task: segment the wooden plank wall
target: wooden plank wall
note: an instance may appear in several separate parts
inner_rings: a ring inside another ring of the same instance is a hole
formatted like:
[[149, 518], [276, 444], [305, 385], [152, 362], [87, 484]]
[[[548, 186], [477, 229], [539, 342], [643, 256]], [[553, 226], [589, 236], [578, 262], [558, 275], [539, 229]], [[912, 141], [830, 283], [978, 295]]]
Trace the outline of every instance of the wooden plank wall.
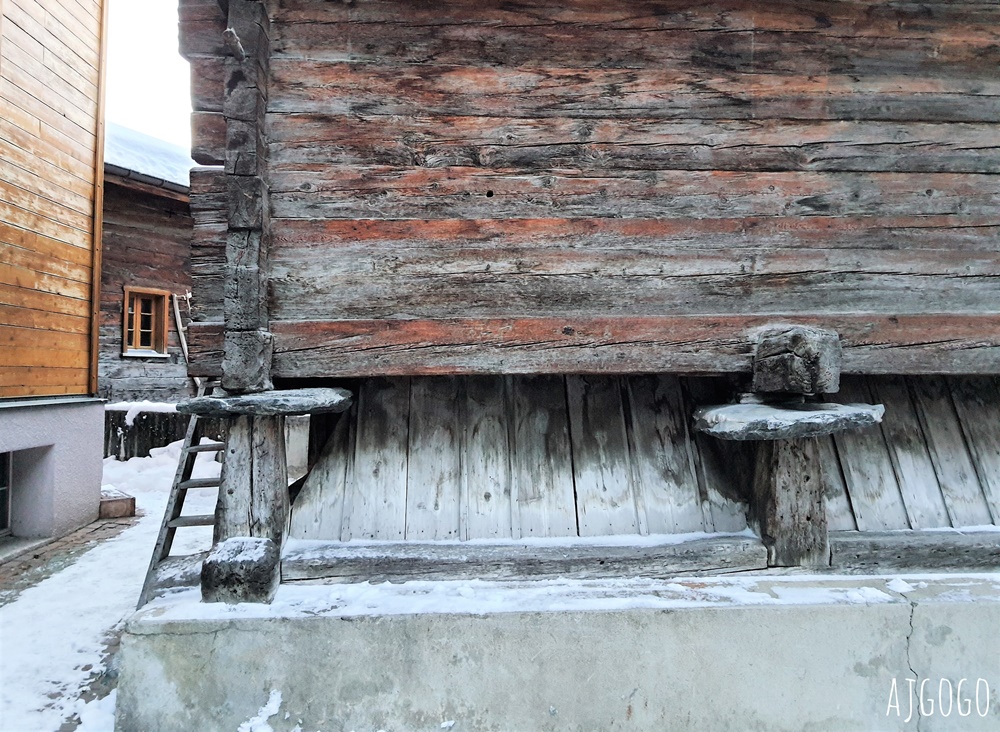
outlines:
[[[864, 373], [993, 373], [1000, 358], [1000, 183], [1000, 80], [1000, 5], [969, 0], [863, 1], [638, 0], [634, 2], [451, 0], [443, 3], [361, 0], [348, 5], [315, 0], [268, 2], [273, 21], [268, 126], [272, 226], [270, 315], [276, 376], [472, 373], [735, 371], [748, 368], [748, 330], [769, 322], [789, 320], [832, 327], [844, 335], [846, 370]], [[220, 19], [210, 0], [186, 0], [181, 39], [193, 63], [196, 152], [205, 164], [222, 161]], [[196, 343], [206, 371], [217, 370], [222, 283], [205, 278], [206, 322]]]
[[[542, 376], [372, 378], [361, 383], [356, 407], [341, 419], [292, 507], [291, 535], [301, 539], [378, 540], [478, 539], [740, 531], [746, 527], [746, 496], [753, 473], [753, 445], [718, 440], [689, 430], [694, 407], [719, 402], [730, 394], [723, 380], [650, 376]], [[819, 439], [830, 529], [871, 531], [1000, 525], [1000, 380], [994, 377], [846, 377], [838, 402], [873, 398], [886, 405], [882, 427]]]
[[91, 381], [92, 295], [93, 289], [95, 181], [98, 177], [99, 96], [103, 8], [101, 0], [3, 0], [0, 24], [0, 183], [0, 397], [89, 393]]
[[[99, 396], [113, 401], [132, 400], [174, 401], [193, 395], [193, 383], [187, 374], [187, 366], [182, 352], [172, 307], [167, 303], [169, 360], [122, 357], [124, 286], [165, 290], [183, 297], [191, 291], [191, 239], [193, 224], [187, 195], [109, 176], [105, 182], [100, 337]], [[181, 316], [186, 321], [189, 315], [186, 303], [181, 301]]]

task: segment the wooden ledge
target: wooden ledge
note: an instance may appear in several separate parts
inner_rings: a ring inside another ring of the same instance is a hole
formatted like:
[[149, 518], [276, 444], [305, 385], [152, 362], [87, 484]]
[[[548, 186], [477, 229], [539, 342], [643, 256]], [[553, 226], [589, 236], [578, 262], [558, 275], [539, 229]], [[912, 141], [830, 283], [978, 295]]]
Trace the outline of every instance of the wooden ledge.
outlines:
[[210, 396], [197, 397], [177, 404], [177, 412], [213, 417], [246, 415], [251, 416], [284, 416], [331, 412], [342, 412], [350, 408], [353, 398], [351, 392], [341, 388], [306, 388], [289, 390], [274, 390], [256, 393], [224, 397]]
[[699, 574], [706, 575], [766, 569], [766, 550], [758, 538], [744, 535], [723, 535], [672, 543], [655, 544], [644, 542], [631, 545], [610, 545], [556, 543], [550, 546], [536, 543], [386, 542], [364, 543], [288, 540], [283, 554], [281, 568], [282, 581], [323, 581], [331, 583], [375, 582], [438, 579], [486, 579], [495, 580], [562, 577], [577, 579], [620, 577], [669, 577], [681, 574]]
[[699, 408], [695, 413], [695, 428], [720, 439], [735, 440], [779, 440], [815, 437], [840, 432], [860, 429], [880, 423], [884, 414], [884, 406], [867, 404], [793, 403], [784, 404], [732, 404]]
[[926, 570], [941, 570], [979, 572], [1000, 570], [1000, 531], [932, 530], [865, 532], [846, 531], [830, 533], [832, 571], [852, 573], [879, 573]]

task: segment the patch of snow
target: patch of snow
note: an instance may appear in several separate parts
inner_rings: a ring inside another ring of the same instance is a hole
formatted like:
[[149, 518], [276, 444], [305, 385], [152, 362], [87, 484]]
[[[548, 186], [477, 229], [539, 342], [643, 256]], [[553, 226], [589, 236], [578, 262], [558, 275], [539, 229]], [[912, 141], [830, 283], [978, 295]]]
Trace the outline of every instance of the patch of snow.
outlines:
[[255, 562], [264, 558], [270, 540], [264, 538], [234, 537], [218, 544], [209, 555], [212, 560], [225, 562], [238, 561], [246, 561]]
[[275, 732], [267, 721], [278, 714], [282, 698], [280, 690], [272, 689], [269, 696], [267, 703], [259, 709], [257, 714], [239, 726], [237, 732]]
[[113, 690], [104, 699], [95, 699], [89, 702], [77, 701], [76, 711], [80, 721], [80, 725], [75, 732], [113, 732], [114, 728], [117, 690]]
[[915, 587], [904, 580], [900, 578], [894, 578], [886, 583], [887, 588], [894, 592], [901, 593], [911, 592], [915, 590]]
[[440, 729], [452, 729], [456, 723], [453, 719], [449, 721], [441, 722]]
[[105, 163], [154, 178], [185, 186], [189, 186], [189, 171], [196, 163], [184, 148], [109, 121], [106, 123], [105, 144]]
[[[104, 482], [136, 497], [137, 509], [145, 515], [115, 538], [97, 544], [66, 568], [22, 592], [15, 600], [0, 608], [0, 637], [3, 646], [0, 670], [0, 729], [39, 732], [57, 731], [66, 719], [80, 710], [78, 698], [94, 676], [103, 670], [106, 641], [133, 612], [157, 535], [180, 454], [180, 441], [151, 451], [151, 456], [120, 462], [111, 457], [104, 460]], [[178, 530], [172, 554], [190, 554], [210, 548], [212, 526]], [[215, 496], [209, 491], [196, 491], [188, 495], [184, 513], [209, 513], [214, 510]], [[194, 477], [215, 477], [221, 466], [208, 454], [199, 456], [195, 466]], [[95, 719], [114, 704], [113, 697], [81, 707]]]
[[176, 413], [176, 405], [172, 403], [168, 403], [147, 401], [134, 401], [132, 402], [116, 402], [105, 405], [105, 411], [126, 411], [125, 422], [128, 427], [133, 426], [135, 420], [140, 414], [152, 412], [167, 413]]

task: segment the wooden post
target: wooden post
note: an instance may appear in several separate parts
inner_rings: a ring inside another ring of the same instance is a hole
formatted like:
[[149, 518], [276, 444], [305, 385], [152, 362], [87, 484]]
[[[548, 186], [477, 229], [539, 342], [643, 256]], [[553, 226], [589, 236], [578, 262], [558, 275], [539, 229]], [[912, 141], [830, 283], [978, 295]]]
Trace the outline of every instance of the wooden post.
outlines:
[[826, 510], [822, 489], [821, 464], [815, 437], [794, 439], [762, 441], [758, 443], [753, 488], [752, 510], [762, 539], [768, 551], [768, 566], [791, 566], [824, 567], [829, 566], [830, 558]]
[[266, 165], [265, 121], [270, 48], [270, 26], [265, 6], [260, 0], [230, 0], [227, 4], [229, 25], [224, 34], [224, 41], [232, 56], [226, 60], [226, 77], [223, 110], [227, 131], [225, 167], [228, 197], [228, 227], [224, 301], [225, 329], [222, 386], [235, 393], [261, 392], [272, 389], [271, 374], [272, 343], [267, 308], [267, 284], [269, 225], [268, 189], [265, 181]]
[[241, 415], [234, 418], [230, 426], [216, 515], [214, 544], [238, 536], [271, 539], [281, 549], [289, 511], [287, 472], [284, 437], [285, 416], [259, 416]]

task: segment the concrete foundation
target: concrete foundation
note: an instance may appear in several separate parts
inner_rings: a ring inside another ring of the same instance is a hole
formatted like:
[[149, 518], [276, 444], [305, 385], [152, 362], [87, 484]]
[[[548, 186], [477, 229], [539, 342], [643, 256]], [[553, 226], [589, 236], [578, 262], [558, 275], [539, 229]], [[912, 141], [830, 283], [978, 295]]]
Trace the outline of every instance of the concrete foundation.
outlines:
[[[232, 731], [251, 719], [266, 721], [275, 730], [392, 732], [442, 729], [521, 732], [567, 730], [833, 731], [920, 730], [997, 730], [1000, 720], [1000, 575], [901, 582], [875, 578], [797, 578], [605, 583], [558, 581], [538, 590], [527, 584], [409, 582], [402, 585], [282, 587], [274, 605], [204, 605], [195, 596], [147, 607], [132, 620], [123, 640], [118, 706], [118, 732], [190, 729]], [[404, 614], [407, 607], [426, 610], [418, 614]]]
[[98, 518], [102, 472], [104, 409], [102, 400], [74, 397], [74, 398], [13, 401], [0, 401], [0, 452], [12, 452], [11, 511], [11, 531], [15, 537], [59, 537]]

